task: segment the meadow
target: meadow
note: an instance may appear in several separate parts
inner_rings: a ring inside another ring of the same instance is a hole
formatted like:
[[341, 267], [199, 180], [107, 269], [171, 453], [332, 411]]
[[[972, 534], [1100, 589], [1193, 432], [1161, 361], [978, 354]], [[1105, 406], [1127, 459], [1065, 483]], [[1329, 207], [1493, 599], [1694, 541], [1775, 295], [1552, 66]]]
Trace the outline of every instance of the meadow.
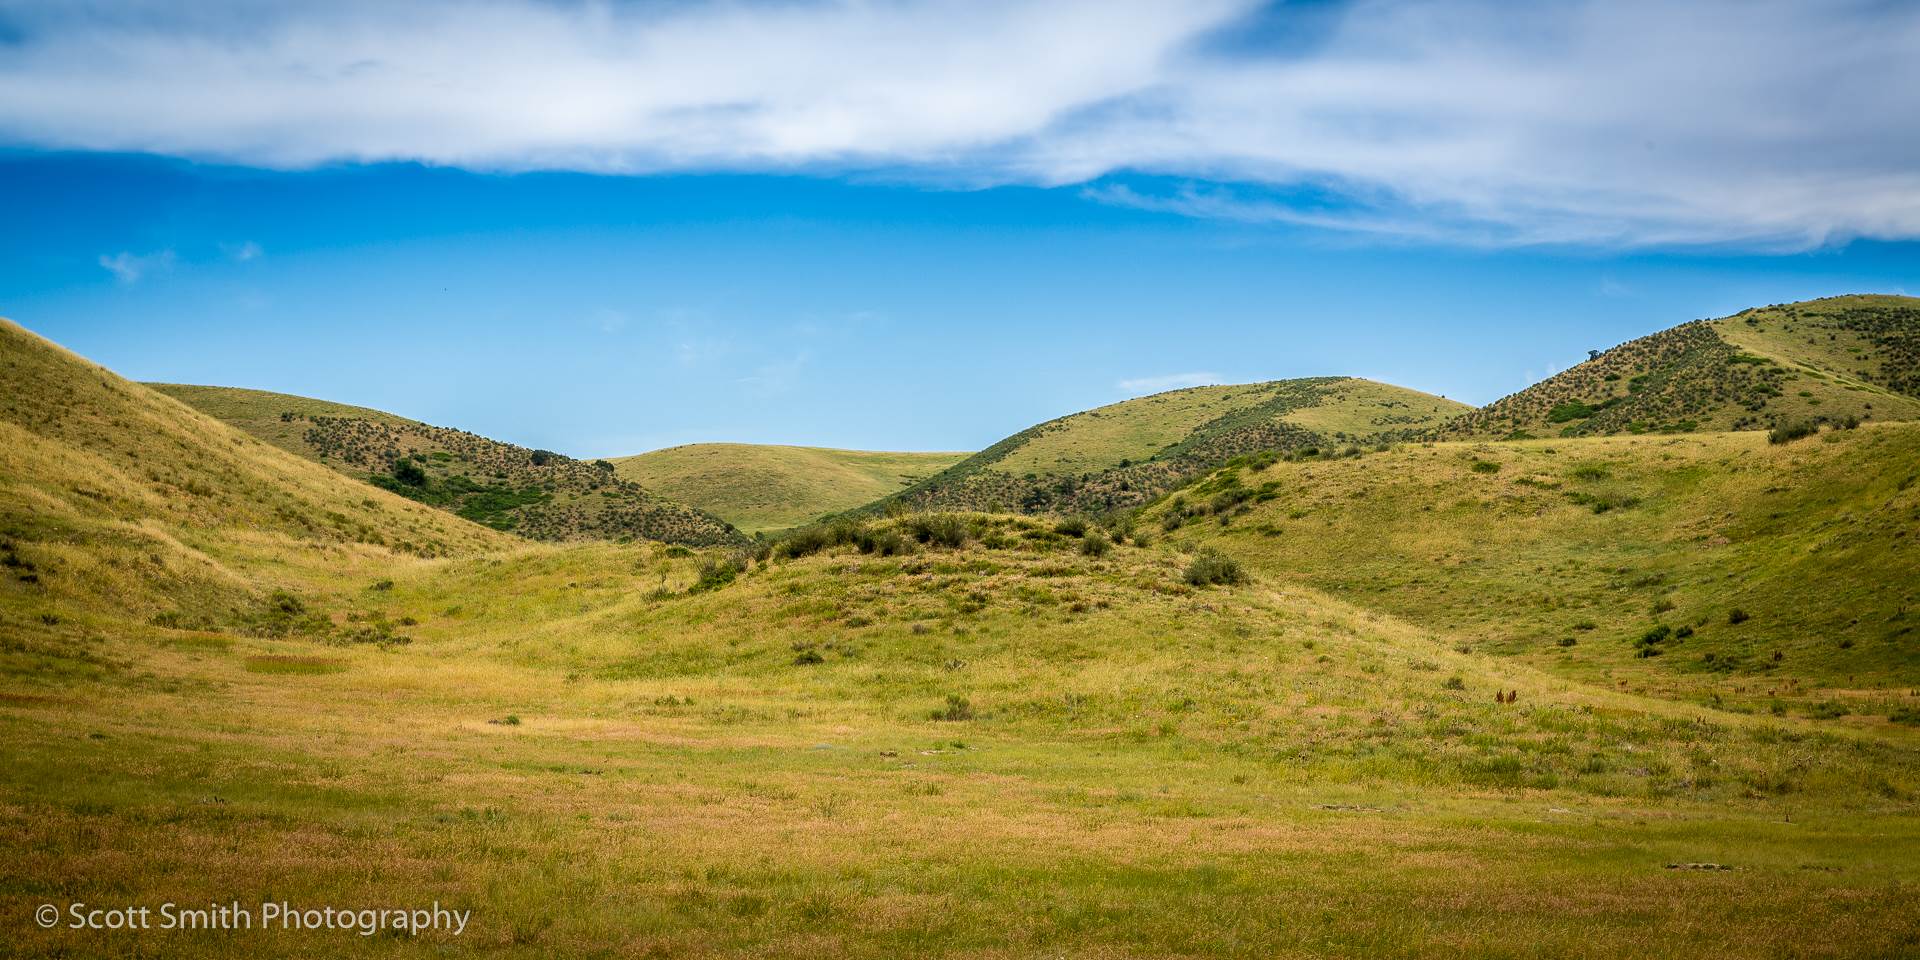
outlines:
[[1890, 955], [1914, 948], [1917, 759], [1908, 729], [1859, 730], [1795, 717], [1733, 714], [1577, 683], [1508, 659], [1458, 651], [1446, 636], [1264, 576], [1240, 587], [1188, 587], [1179, 551], [1125, 544], [1091, 557], [1073, 537], [1027, 519], [970, 517], [968, 544], [881, 558], [849, 546], [757, 566], [721, 587], [695, 591], [702, 561], [655, 546], [531, 547], [464, 558], [376, 562], [301, 572], [302, 602], [333, 622], [404, 624], [386, 643], [16, 621], [1, 730], [8, 848], [0, 908], [23, 918], [36, 902], [282, 901], [364, 907], [454, 903], [475, 916], [460, 938], [281, 935], [25, 931], [23, 953], [281, 955], [470, 951], [498, 955], [1333, 955]]
[[[1244, 456], [1134, 510], [1094, 517], [880, 511], [744, 546], [528, 542], [338, 474], [31, 338], [0, 327], [0, 846], [0, 905], [13, 955], [951, 957], [1898, 956], [1920, 951], [1920, 703], [1908, 632], [1920, 426], [1872, 423], [1771, 443], [1766, 433], [1358, 444]], [[350, 909], [452, 908], [472, 912], [464, 932], [74, 930], [28, 920], [39, 905], [201, 906], [232, 901]]]

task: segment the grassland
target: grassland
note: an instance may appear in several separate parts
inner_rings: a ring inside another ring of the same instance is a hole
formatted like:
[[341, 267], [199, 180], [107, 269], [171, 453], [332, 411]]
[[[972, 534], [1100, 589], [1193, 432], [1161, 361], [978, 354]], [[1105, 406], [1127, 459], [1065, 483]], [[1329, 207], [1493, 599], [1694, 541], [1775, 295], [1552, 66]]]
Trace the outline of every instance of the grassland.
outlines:
[[700, 443], [667, 448], [640, 455], [612, 459], [617, 474], [662, 495], [705, 510], [750, 534], [794, 527], [886, 497], [966, 458], [966, 453], [856, 451], [811, 447], [722, 443]]
[[1399, 387], [1348, 377], [1324, 377], [1229, 386], [1194, 387], [1138, 398], [1060, 418], [1023, 430], [879, 503], [868, 509], [973, 509], [1030, 512], [1098, 512], [1133, 508], [1236, 455], [1277, 448], [1293, 449], [1370, 441], [1379, 437], [1435, 428], [1470, 409], [1466, 405]]
[[1799, 422], [1900, 421], [1920, 419], [1920, 299], [1891, 296], [1852, 296], [1751, 310], [1717, 320], [1692, 322], [1631, 341], [1526, 389], [1440, 426], [1430, 434], [1441, 438], [1605, 435], [1627, 433], [1757, 430]]
[[376, 410], [288, 395], [235, 388], [157, 384], [154, 388], [278, 447], [387, 490], [493, 528], [536, 540], [645, 539], [697, 546], [738, 545], [746, 539], [728, 523], [700, 509], [663, 496], [618, 475], [609, 461], [582, 462], [551, 451], [526, 449], [460, 430], [429, 425]]
[[301, 456], [311, 456], [311, 448], [306, 439], [310, 421], [324, 419], [361, 420], [398, 426], [426, 426], [418, 421], [376, 409], [281, 393], [243, 388], [162, 383], [148, 383], [144, 385], [267, 442]]
[[[977, 517], [969, 545], [886, 558], [842, 550], [755, 567], [720, 589], [691, 593], [699, 563], [650, 546], [528, 547], [483, 557], [288, 571], [308, 606], [338, 620], [417, 622], [404, 646], [127, 626], [84, 641], [88, 627], [27, 623], [32, 668], [10, 671], [1, 717], [0, 825], [16, 853], [0, 869], [0, 908], [17, 917], [47, 899], [130, 902], [284, 899], [358, 906], [440, 901], [475, 911], [467, 935], [416, 940], [20, 931], [26, 952], [297, 955], [474, 952], [492, 955], [885, 956], [912, 955], [1345, 956], [1542, 953], [1571, 956], [1890, 955], [1912, 948], [1920, 858], [1911, 806], [1920, 782], [1912, 736], [1798, 719], [1726, 714], [1573, 683], [1484, 653], [1460, 654], [1443, 636], [1288, 584], [1198, 590], [1181, 584], [1182, 555], [1126, 545], [1094, 558], [1032, 520]], [[1518, 704], [1494, 704], [1494, 689], [1519, 690]]]
[[[1920, 424], [1880, 424], [1773, 445], [1762, 433], [1417, 444], [1351, 457], [1301, 459], [1221, 472], [1146, 512], [1139, 521], [1189, 546], [1216, 546], [1271, 576], [1298, 582], [1441, 631], [1474, 648], [1498, 652], [1567, 676], [1746, 710], [1848, 711], [1844, 723], [1873, 726], [1910, 704], [1920, 665], [1910, 610], [1920, 598], [1920, 557], [1911, 538], [1920, 514]], [[1663, 627], [1685, 633], [1649, 645], [1640, 639]]]
[[[877, 518], [753, 553], [644, 543], [528, 543], [365, 485], [265, 443], [7, 327], [0, 363], [0, 846], [0, 905], [11, 953], [39, 956], [424, 956], [951, 957], [1904, 956], [1920, 949], [1920, 711], [1906, 610], [1911, 601], [1920, 426], [1874, 423], [1774, 445], [1761, 434], [1443, 443], [1260, 456], [1106, 525], [982, 512]], [[25, 919], [40, 903], [198, 904], [233, 900], [360, 908], [448, 904], [473, 913], [461, 936], [41, 930]], [[1210, 549], [1245, 569], [1219, 586], [1192, 583]], [[1651, 624], [1693, 628], [1638, 656]]]

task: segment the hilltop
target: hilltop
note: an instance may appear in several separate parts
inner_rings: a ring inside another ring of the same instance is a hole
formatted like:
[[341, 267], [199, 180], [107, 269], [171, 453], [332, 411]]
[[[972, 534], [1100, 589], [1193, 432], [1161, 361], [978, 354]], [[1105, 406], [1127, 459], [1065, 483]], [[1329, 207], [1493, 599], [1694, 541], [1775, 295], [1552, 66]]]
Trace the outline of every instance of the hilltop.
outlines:
[[793, 446], [700, 442], [612, 460], [617, 476], [638, 482], [649, 490], [707, 511], [749, 533], [790, 528], [888, 496], [969, 456], [965, 453], [876, 452]]
[[1368, 443], [1431, 428], [1471, 409], [1462, 403], [1360, 378], [1326, 377], [1182, 389], [1129, 400], [1052, 420], [1019, 432], [870, 508], [963, 509], [1094, 512], [1135, 506], [1203, 471], [1242, 454]]
[[1450, 422], [1433, 432], [1439, 437], [1574, 436], [1626, 433], [1756, 430], [1797, 422], [1920, 419], [1920, 299], [1895, 296], [1847, 296], [1749, 310], [1724, 318], [1691, 322], [1622, 344], [1542, 382]]
[[742, 543], [745, 538], [727, 522], [701, 510], [656, 494], [630, 479], [621, 479], [608, 461], [584, 462], [549, 451], [528, 449], [457, 429], [438, 427], [380, 411], [270, 392], [222, 387], [152, 384], [157, 389], [286, 450], [382, 488], [499, 530], [547, 541], [636, 538], [699, 546]]
[[248, 561], [265, 556], [330, 556], [336, 564], [371, 563], [385, 557], [437, 557], [500, 547], [505, 540], [493, 532], [399, 497], [345, 479], [81, 359], [10, 322], [0, 321], [0, 558], [7, 568], [0, 591], [19, 606], [110, 612], [117, 617], [163, 617], [185, 622], [231, 622], [274, 616], [266, 600], [279, 584], [273, 577], [249, 570]]

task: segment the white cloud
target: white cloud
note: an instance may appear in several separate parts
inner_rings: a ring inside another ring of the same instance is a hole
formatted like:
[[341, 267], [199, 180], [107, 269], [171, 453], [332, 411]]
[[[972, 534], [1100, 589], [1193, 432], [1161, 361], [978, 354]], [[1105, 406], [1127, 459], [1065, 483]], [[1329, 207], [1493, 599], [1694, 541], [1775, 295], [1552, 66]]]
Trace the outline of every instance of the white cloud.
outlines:
[[1218, 384], [1224, 382], [1219, 374], [1210, 372], [1189, 372], [1120, 380], [1116, 385], [1120, 391], [1132, 394], [1145, 394], [1198, 386]]
[[[0, 0], [0, 26], [17, 39], [0, 60], [0, 140], [48, 148], [148, 151], [272, 166], [397, 159], [498, 170], [782, 170], [872, 174], [958, 185], [1081, 183], [1122, 171], [1192, 180], [1174, 188], [1100, 186], [1094, 198], [1194, 216], [1295, 224], [1446, 243], [1719, 244], [1798, 248], [1855, 236], [1920, 237], [1920, 5], [1871, 0], [1560, 0], [1522, 6], [1496, 0], [1353, 0], [1331, 16], [1235, 0], [936, 0], [607, 4], [518, 0], [261, 4], [244, 0], [178, 5]], [[1252, 15], [1304, 34], [1265, 50], [1236, 27]]]
[[116, 281], [124, 285], [130, 285], [138, 282], [151, 273], [168, 271], [172, 268], [175, 258], [173, 250], [162, 250], [153, 253], [138, 255], [125, 251], [110, 255], [103, 254], [98, 257], [98, 264], [116, 277]]

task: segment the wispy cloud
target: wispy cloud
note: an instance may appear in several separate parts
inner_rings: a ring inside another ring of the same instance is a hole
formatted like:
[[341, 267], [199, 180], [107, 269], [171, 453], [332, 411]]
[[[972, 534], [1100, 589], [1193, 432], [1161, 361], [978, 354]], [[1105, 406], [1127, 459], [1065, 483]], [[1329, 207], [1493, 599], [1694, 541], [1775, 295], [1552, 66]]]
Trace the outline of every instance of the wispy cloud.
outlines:
[[98, 257], [99, 265], [113, 275], [117, 282], [127, 286], [136, 283], [152, 273], [169, 271], [172, 267], [176, 257], [171, 249], [140, 255], [125, 250], [111, 255], [103, 254]]
[[[0, 65], [0, 141], [62, 149], [137, 150], [293, 168], [338, 161], [411, 160], [497, 170], [764, 170], [875, 174], [959, 185], [1091, 183], [1121, 173], [1197, 184], [1164, 189], [1100, 187], [1090, 197], [1188, 216], [1303, 225], [1428, 243], [1613, 245], [1724, 244], [1800, 249], [1854, 236], [1920, 237], [1920, 5], [1870, 0], [1563, 0], [1523, 6], [1497, 0], [1350, 0], [1328, 12], [1239, 0], [937, 0], [604, 4], [534, 0], [296, 3], [15, 0], [0, 15], [12, 40]], [[1309, 24], [1283, 44], [1248, 41], [1296, 23]], [[1291, 189], [1305, 185], [1339, 203], [1303, 203]]]
[[1222, 378], [1219, 374], [1210, 372], [1189, 372], [1119, 380], [1116, 385], [1119, 390], [1132, 394], [1141, 394], [1222, 383]]

